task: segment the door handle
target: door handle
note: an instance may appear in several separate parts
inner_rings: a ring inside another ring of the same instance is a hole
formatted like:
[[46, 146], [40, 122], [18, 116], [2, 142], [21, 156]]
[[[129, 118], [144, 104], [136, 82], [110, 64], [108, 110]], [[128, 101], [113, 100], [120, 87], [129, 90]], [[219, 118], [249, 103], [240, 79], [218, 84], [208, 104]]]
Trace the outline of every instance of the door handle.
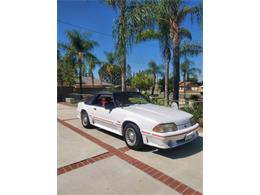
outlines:
[[93, 110], [96, 110], [96, 108], [93, 108]]

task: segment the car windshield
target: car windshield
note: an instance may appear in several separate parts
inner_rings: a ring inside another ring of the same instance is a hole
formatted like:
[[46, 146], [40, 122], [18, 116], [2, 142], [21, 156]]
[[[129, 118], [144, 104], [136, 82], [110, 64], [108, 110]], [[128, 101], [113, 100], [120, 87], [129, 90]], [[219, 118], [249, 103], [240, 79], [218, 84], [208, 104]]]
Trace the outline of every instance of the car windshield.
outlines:
[[148, 99], [144, 96], [139, 93], [135, 92], [128, 92], [126, 93], [115, 93], [114, 96], [115, 101], [118, 106], [127, 106], [135, 104], [145, 104], [150, 103]]

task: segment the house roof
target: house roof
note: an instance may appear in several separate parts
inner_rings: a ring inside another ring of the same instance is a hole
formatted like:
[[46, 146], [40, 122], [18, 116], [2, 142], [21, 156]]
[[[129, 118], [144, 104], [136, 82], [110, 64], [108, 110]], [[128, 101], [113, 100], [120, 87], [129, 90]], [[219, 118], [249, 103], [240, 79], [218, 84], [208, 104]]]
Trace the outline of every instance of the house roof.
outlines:
[[188, 87], [198, 87], [200, 86], [196, 83], [192, 82], [187, 82], [182, 81], [180, 82], [179, 83], [180, 88], [181, 87], [185, 87], [183, 86]]
[[[91, 77], [88, 77], [82, 76], [82, 84], [92, 84], [92, 80]], [[97, 85], [102, 83], [102, 85], [109, 85], [109, 86], [112, 84], [105, 82], [104, 82], [99, 79], [94, 78], [94, 85]], [[79, 78], [76, 78], [75, 80], [78, 85], [79, 83]]]
[[[111, 84], [106, 82], [104, 82], [102, 81], [101, 83], [100, 79], [98, 79], [94, 78], [94, 88], [99, 88], [111, 86]], [[91, 77], [88, 77], [82, 76], [82, 87], [85, 88], [92, 87], [92, 81]], [[78, 87], [79, 87], [79, 78], [77, 78], [75, 79], [76, 83], [75, 86]]]

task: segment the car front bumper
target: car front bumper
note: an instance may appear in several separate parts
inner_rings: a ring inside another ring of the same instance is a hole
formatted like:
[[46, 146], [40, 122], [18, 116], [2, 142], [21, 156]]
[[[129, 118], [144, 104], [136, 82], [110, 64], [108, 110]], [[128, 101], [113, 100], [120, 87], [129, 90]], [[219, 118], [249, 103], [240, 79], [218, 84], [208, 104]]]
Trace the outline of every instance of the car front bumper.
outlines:
[[143, 132], [143, 139], [147, 140], [145, 141], [147, 145], [155, 146], [155, 147], [163, 149], [173, 148], [178, 146], [183, 145], [192, 141], [198, 137], [197, 127], [199, 126], [198, 123], [194, 125], [185, 129], [179, 130], [180, 131], [171, 132], [167, 133]]

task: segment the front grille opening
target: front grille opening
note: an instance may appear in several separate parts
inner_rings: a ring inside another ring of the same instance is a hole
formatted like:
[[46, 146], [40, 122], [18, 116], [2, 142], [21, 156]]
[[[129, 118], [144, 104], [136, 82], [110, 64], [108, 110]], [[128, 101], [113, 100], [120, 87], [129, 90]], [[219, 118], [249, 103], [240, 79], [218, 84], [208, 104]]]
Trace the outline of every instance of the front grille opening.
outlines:
[[184, 129], [189, 127], [192, 126], [190, 122], [183, 124], [177, 126], [178, 130]]

